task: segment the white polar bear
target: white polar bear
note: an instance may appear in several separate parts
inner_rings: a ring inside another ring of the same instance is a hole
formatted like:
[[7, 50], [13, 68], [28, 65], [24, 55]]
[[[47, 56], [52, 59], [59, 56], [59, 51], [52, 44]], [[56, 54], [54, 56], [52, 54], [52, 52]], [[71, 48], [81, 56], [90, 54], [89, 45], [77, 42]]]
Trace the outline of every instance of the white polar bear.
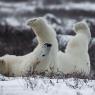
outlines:
[[36, 34], [38, 42], [38, 44], [37, 48], [39, 48], [40, 45], [44, 43], [51, 43], [52, 44], [51, 51], [50, 51], [48, 56], [47, 57], [45, 61], [42, 61], [38, 66], [37, 64], [36, 71], [37, 72], [39, 73], [44, 72], [48, 73], [55, 72], [55, 70], [58, 70], [54, 67], [58, 67], [56, 65], [57, 54], [58, 50], [58, 43], [56, 37], [56, 33], [53, 28], [49, 25], [45, 19], [41, 17], [38, 18], [32, 19], [31, 19], [27, 21], [27, 25], [28, 25], [33, 29], [35, 34]]
[[68, 43], [66, 48], [65, 53], [62, 53], [60, 50], [58, 53], [58, 63], [57, 61], [58, 67], [58, 71], [65, 74], [78, 73], [85, 75], [89, 75], [90, 71], [90, 61], [88, 53], [88, 45], [90, 41], [91, 37], [90, 29], [89, 28], [86, 22], [84, 21], [83, 21], [76, 23], [74, 26], [74, 30], [76, 33], [76, 34]]
[[28, 54], [23, 56], [8, 55], [7, 55], [0, 57], [0, 73], [5, 75], [8, 76], [28, 76], [32, 74], [34, 71], [35, 73], [35, 69], [38, 64], [40, 64], [40, 62], [46, 60], [46, 59], [49, 54], [50, 50], [52, 46], [52, 44], [46, 43], [39, 45], [39, 49], [36, 48], [34, 51], [34, 52]]

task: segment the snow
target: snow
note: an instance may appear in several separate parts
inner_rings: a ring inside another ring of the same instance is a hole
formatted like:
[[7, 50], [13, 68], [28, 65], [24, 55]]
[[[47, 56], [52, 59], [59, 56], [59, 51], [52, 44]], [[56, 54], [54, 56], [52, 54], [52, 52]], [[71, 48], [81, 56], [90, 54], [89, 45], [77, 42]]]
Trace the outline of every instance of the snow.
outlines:
[[[34, 16], [34, 18], [36, 14], [39, 15], [36, 12], [36, 8], [43, 9], [43, 10], [47, 8], [49, 10], [53, 10], [51, 9], [57, 10], [64, 9], [62, 10], [66, 9], [64, 10], [70, 10], [74, 9], [77, 10], [77, 9], [89, 11], [95, 11], [95, 3], [86, 2], [84, 3], [85, 2], [81, 3], [65, 3], [67, 4], [63, 3], [58, 5], [43, 5], [43, 3], [39, 1], [38, 3], [35, 1], [31, 2], [17, 2], [19, 3], [15, 2], [16, 3], [10, 2], [11, 3], [7, 2], [8, 3], [4, 2], [0, 2], [0, 11], [1, 15], [0, 18], [1, 16], [0, 20], [2, 21], [2, 19], [6, 20], [7, 18], [7, 23], [8, 21], [11, 25], [12, 24], [12, 26], [20, 25], [21, 26], [24, 21], [25, 23], [25, 20]], [[68, 18], [67, 16], [67, 18], [63, 16], [62, 18], [56, 17], [57, 16], [50, 14], [52, 13], [47, 13], [44, 15], [47, 20], [48, 18], [48, 21], [52, 21], [50, 23], [54, 29], [62, 34], [64, 34], [65, 31], [70, 31], [72, 29], [72, 25], [76, 22], [76, 19], [74, 18]], [[13, 21], [15, 25], [13, 25], [12, 23]], [[91, 23], [93, 20], [92, 18], [92, 20]]]
[[11, 13], [11, 14], [15, 12], [19, 12], [20, 11], [21, 12], [22, 11], [26, 12], [24, 11], [34, 12], [35, 11], [35, 7], [37, 6], [35, 6], [28, 2], [29, 3], [25, 2], [21, 3], [23, 2], [20, 3], [10, 3], [0, 2], [0, 11], [3, 12], [7, 12]]
[[66, 79], [56, 79], [42, 78], [38, 77], [34, 78], [30, 77], [32, 78], [11, 78], [6, 81], [0, 81], [0, 95], [22, 95], [20, 94], [25, 95], [95, 95], [95, 80], [79, 79], [70, 78]]
[[[63, 9], [69, 10], [76, 9], [88, 11], [95, 11], [95, 3], [86, 2], [82, 3], [84, 2], [80, 3], [75, 3], [69, 2], [71, 3], [65, 3], [67, 4], [63, 3], [65, 4], [54, 5], [50, 5], [49, 7], [49, 5], [45, 7], [52, 10], [53, 9], [54, 9], [58, 10]], [[85, 5], [85, 6], [84, 7], [84, 5]]]
[[12, 17], [10, 18], [11, 17], [7, 18], [6, 17], [6, 21], [9, 25], [14, 26], [20, 26], [19, 20], [18, 22], [17, 19]]
[[[92, 10], [90, 11], [95, 11], [95, 3], [85, 2], [79, 3], [75, 3], [69, 2], [71, 3], [66, 3], [65, 5], [65, 3], [57, 5], [48, 5], [48, 8], [51, 9], [60, 9], [64, 8], [68, 10], [75, 9], [80, 9], [89, 11]], [[12, 3], [0, 2], [0, 7], [7, 8], [12, 8], [17, 9], [15, 8], [20, 9], [33, 11], [35, 8], [35, 7], [39, 7], [43, 8], [47, 6], [45, 4], [45, 6], [41, 3], [43, 2], [36, 3], [38, 4], [33, 4], [30, 2], [23, 2], [19, 3], [21, 2], [17, 3]], [[85, 6], [84, 7], [84, 5], [85, 5]], [[21, 6], [22, 6], [22, 7], [21, 8]]]

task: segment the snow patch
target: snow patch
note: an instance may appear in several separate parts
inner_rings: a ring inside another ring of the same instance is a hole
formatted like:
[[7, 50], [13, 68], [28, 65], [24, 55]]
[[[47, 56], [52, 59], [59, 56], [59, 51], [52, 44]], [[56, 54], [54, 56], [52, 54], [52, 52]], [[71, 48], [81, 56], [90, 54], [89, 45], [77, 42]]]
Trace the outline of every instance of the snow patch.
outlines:
[[95, 93], [95, 80], [86, 80], [86, 81], [82, 79], [76, 79], [72, 78], [66, 79], [55, 79], [41, 78], [37, 77], [39, 78], [28, 78], [30, 79], [26, 78], [27, 79], [23, 78], [19, 78], [11, 79], [7, 81], [0, 81], [0, 95], [22, 95], [20, 94], [25, 95], [94, 95]]
[[50, 5], [45, 7], [51, 10], [56, 9], [57, 10], [64, 9], [69, 10], [76, 9], [88, 11], [95, 11], [95, 3], [86, 2], [82, 3], [70, 3], [72, 2], [69, 3], [56, 5]]
[[15, 18], [13, 17], [9, 17], [8, 19], [7, 17], [5, 21], [10, 25], [13, 26], [20, 26], [20, 22]]

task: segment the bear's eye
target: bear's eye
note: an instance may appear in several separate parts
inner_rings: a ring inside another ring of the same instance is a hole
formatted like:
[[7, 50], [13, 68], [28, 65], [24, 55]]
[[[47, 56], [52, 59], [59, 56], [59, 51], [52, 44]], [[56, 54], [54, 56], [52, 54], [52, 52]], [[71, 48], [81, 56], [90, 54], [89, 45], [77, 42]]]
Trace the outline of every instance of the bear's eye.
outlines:
[[53, 45], [49, 43], [45, 43], [44, 45], [48, 46], [46, 47], [51, 47]]
[[42, 56], [44, 57], [46, 55], [43, 54]]

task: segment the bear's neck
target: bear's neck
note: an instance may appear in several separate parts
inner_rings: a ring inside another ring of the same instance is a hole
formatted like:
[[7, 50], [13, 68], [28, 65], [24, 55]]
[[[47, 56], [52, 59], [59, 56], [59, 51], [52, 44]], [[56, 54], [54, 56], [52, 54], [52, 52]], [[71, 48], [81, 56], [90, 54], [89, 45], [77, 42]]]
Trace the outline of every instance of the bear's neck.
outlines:
[[34, 31], [37, 37], [37, 38], [39, 45], [41, 44], [48, 43], [52, 44], [52, 53], [53, 51], [56, 52], [58, 51], [58, 44], [56, 36], [56, 33], [49, 24], [45, 23], [47, 24], [41, 24], [33, 28]]
[[[57, 56], [58, 48], [58, 44], [55, 31], [47, 24], [43, 24], [45, 25], [40, 25], [36, 27], [33, 29], [37, 37], [38, 43], [38, 45], [36, 49], [41, 45], [45, 43], [49, 43], [53, 45], [52, 46], [51, 49], [47, 58], [47, 61], [45, 63], [46, 65], [51, 66], [50, 68], [54, 67]], [[47, 63], [49, 64], [46, 64]]]

